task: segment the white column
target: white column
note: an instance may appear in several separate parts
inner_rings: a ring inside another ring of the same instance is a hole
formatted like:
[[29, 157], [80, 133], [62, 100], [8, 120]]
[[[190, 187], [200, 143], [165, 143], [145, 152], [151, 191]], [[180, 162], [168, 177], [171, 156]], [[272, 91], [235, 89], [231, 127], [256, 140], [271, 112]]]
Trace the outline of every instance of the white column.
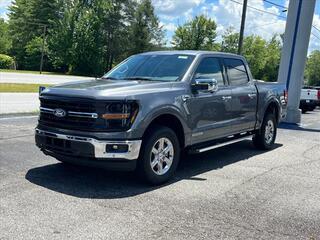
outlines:
[[301, 123], [301, 111], [299, 108], [301, 89], [303, 82], [304, 73], [311, 30], [316, 0], [290, 0], [284, 38], [284, 43], [281, 56], [281, 59], [278, 77], [278, 82], [286, 83], [288, 91], [288, 101], [287, 116], [284, 122], [293, 123]]

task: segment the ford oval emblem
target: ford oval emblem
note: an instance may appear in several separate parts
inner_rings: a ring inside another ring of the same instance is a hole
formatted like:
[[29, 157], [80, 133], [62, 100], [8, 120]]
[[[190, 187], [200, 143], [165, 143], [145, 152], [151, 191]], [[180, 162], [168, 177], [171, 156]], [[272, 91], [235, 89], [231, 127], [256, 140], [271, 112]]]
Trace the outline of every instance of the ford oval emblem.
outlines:
[[61, 118], [66, 116], [66, 111], [62, 109], [55, 109], [53, 113], [55, 116]]

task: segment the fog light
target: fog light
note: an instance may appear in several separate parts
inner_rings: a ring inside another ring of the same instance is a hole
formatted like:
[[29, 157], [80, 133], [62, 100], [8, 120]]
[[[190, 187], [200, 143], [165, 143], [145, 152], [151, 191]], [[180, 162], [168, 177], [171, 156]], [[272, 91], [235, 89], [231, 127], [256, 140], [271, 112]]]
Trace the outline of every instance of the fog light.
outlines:
[[123, 153], [128, 152], [128, 145], [126, 144], [107, 144], [106, 147], [106, 152], [109, 153]]

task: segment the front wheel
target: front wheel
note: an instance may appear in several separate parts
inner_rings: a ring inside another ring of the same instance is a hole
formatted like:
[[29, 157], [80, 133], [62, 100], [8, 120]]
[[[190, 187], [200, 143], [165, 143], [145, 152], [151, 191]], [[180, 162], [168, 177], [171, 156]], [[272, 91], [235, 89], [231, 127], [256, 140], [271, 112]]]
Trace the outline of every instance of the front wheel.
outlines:
[[141, 150], [138, 166], [140, 173], [148, 182], [154, 185], [158, 185], [163, 183], [169, 180], [173, 176], [178, 164], [180, 157], [180, 150], [179, 141], [174, 131], [169, 128], [161, 126], [156, 126], [144, 137], [143, 142], [143, 146]]
[[272, 148], [274, 144], [276, 138], [277, 130], [277, 122], [275, 118], [274, 114], [270, 113], [265, 116], [265, 117], [261, 126], [261, 129], [254, 135], [253, 140], [254, 145], [259, 149], [264, 150], [268, 150]]

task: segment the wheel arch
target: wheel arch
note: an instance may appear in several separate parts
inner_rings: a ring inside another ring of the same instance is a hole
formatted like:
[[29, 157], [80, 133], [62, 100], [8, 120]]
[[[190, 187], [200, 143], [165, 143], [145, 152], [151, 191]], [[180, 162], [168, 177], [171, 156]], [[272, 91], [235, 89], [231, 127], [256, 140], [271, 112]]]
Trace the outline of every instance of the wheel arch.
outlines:
[[151, 117], [149, 118], [148, 122], [145, 127], [143, 134], [143, 137], [153, 128], [157, 125], [159, 125], [167, 127], [173, 130], [177, 135], [180, 145], [181, 149], [185, 147], [188, 141], [186, 131], [187, 133], [187, 127], [184, 122], [182, 116], [181, 116], [174, 110], [170, 110], [166, 111], [162, 111], [158, 112]]
[[271, 113], [275, 114], [276, 120], [278, 124], [281, 116], [280, 104], [276, 99], [272, 99], [270, 100], [269, 100], [265, 106], [263, 113], [262, 120], [263, 122], [263, 118], [267, 115], [265, 114]]

